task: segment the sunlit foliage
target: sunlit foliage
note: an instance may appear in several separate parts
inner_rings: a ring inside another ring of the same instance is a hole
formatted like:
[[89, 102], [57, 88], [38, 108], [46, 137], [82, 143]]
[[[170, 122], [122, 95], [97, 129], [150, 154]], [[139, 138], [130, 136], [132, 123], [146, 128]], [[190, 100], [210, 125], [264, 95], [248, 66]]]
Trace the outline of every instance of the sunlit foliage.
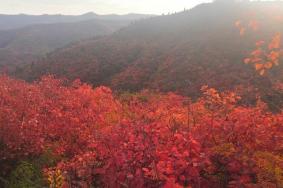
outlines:
[[282, 53], [283, 52], [281, 46], [281, 35], [282, 34], [278, 33], [273, 36], [273, 38], [267, 45], [265, 41], [260, 41], [256, 42], [256, 49], [250, 53], [250, 57], [245, 59], [244, 62], [247, 64], [253, 64], [255, 68], [255, 70], [259, 72], [260, 75], [265, 75], [266, 71], [270, 69], [274, 66], [278, 66], [279, 64]]
[[[128, 94], [114, 95], [109, 88], [101, 87], [94, 89], [77, 81], [72, 83], [50, 77], [43, 77], [41, 81], [30, 84], [1, 75], [0, 90], [0, 133], [1, 151], [0, 156], [1, 180], [8, 185], [10, 175], [15, 168], [13, 164], [23, 161], [29, 161], [42, 171], [36, 177], [43, 177], [40, 183], [54, 187], [182, 187], [278, 187], [282, 186], [283, 113], [272, 114], [266, 110], [266, 105], [259, 100], [257, 107], [245, 107], [237, 104], [241, 97], [232, 92], [220, 92], [206, 86], [202, 88], [203, 96], [194, 102], [185, 97], [179, 96], [172, 93], [162, 94], [145, 91], [135, 94]], [[34, 167], [25, 162], [27, 167], [33, 171]], [[35, 174], [31, 174], [28, 178], [32, 178]]]

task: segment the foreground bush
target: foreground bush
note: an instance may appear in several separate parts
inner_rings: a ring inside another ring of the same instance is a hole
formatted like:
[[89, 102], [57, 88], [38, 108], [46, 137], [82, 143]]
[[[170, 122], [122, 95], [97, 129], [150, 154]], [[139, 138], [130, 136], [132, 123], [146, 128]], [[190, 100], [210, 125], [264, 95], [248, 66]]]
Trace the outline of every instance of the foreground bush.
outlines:
[[87, 85], [77, 82], [71, 83], [49, 77], [44, 77], [38, 82], [30, 84], [3, 76], [0, 79], [0, 151], [1, 185], [6, 186], [19, 185], [39, 187], [43, 186], [58, 187], [283, 187], [283, 113], [273, 114], [267, 111], [264, 104], [259, 99], [257, 107], [244, 107], [236, 104], [240, 98], [235, 94], [230, 92], [218, 93], [215, 89], [203, 88], [203, 97], [193, 103], [189, 99], [171, 93], [165, 94], [158, 94], [147, 91], [136, 94], [130, 94], [114, 95], [109, 88], [101, 87], [94, 89]]

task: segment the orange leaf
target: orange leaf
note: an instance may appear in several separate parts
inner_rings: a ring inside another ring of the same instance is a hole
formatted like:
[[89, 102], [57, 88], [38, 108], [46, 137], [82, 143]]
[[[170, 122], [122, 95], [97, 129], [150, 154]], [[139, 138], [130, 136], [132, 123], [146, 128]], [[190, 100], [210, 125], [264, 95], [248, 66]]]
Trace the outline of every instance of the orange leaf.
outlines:
[[279, 49], [280, 48], [281, 38], [281, 34], [279, 33], [275, 35], [272, 40], [270, 44], [269, 43], [269, 48], [270, 50], [275, 49]]
[[264, 66], [263, 64], [255, 64], [255, 69], [258, 70], [262, 69]]
[[263, 69], [262, 69], [259, 74], [262, 76], [265, 74], [265, 70]]
[[246, 29], [245, 28], [241, 28], [240, 31], [240, 36], [244, 36], [246, 31]]
[[273, 68], [271, 67], [273, 66], [272, 62], [268, 62], [263, 66], [267, 69]]
[[268, 56], [270, 60], [274, 61], [278, 59], [280, 55], [280, 53], [275, 51], [271, 51], [273, 52], [270, 52], [269, 56]]
[[235, 25], [238, 29], [241, 25], [241, 21], [239, 20], [235, 22]]

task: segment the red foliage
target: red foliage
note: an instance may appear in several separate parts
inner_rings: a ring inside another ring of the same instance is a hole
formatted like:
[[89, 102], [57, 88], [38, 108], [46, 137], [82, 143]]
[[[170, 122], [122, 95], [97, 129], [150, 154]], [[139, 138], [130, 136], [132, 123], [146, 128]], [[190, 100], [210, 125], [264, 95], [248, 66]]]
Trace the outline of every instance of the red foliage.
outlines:
[[266, 112], [264, 104], [259, 101], [257, 107], [249, 108], [236, 105], [239, 98], [235, 93], [228, 92], [220, 93], [216, 90], [203, 87], [204, 96], [192, 104], [189, 99], [171, 93], [165, 94], [156, 94], [146, 91], [136, 94], [124, 94], [120, 96], [114, 96], [111, 90], [105, 87], [94, 89], [78, 82], [70, 83], [60, 80], [56, 80], [49, 76], [36, 83], [30, 84], [3, 76], [0, 79], [0, 140], [1, 150], [0, 155], [1, 165], [8, 160], [20, 161], [27, 158], [31, 159], [39, 156], [49, 149], [57, 160], [55, 165], [46, 165], [43, 170], [49, 175], [62, 175], [66, 187], [88, 187], [92, 186], [109, 187], [241, 187], [258, 187], [275, 186], [279, 187], [283, 185], [282, 177], [283, 123], [283, 113], [273, 114]]

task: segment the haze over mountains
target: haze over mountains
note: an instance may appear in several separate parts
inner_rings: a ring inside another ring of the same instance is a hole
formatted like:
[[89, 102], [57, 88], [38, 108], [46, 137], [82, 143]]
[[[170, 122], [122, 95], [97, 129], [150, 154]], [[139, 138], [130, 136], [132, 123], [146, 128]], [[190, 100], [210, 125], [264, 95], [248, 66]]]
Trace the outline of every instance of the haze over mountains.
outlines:
[[[177, 13], [159, 16], [133, 14], [122, 16], [114, 15], [100, 16], [93, 13], [89, 13], [79, 16], [46, 15], [42, 16], [5, 16], [2, 20], [3, 28], [0, 33], [0, 188], [37, 188], [41, 187], [72, 188], [133, 188], [283, 188], [283, 1], [215, 0], [211, 3], [200, 4], [194, 8]], [[186, 1], [182, 0], [169, 1], [93, 0], [80, 1], [74, 0], [44, 0], [37, 3], [42, 5], [41, 11], [49, 12], [51, 8], [62, 11], [82, 3], [81, 9], [89, 3], [104, 4], [104, 9], [116, 11], [124, 8], [128, 10], [133, 6], [157, 9], [164, 8], [171, 2], [172, 8], [182, 6], [183, 2], [191, 3], [195, 0]], [[26, 11], [31, 11], [37, 8], [36, 0], [12, 0], [15, 4], [24, 5]], [[0, 3], [12, 12], [8, 1]]]
[[[15, 75], [28, 80], [34, 80], [45, 74], [54, 74], [60, 77], [66, 77], [70, 79], [75, 79], [79, 78], [83, 81], [93, 84], [94, 86], [107, 85], [119, 90], [137, 91], [145, 88], [156, 89], [163, 91], [173, 91], [191, 96], [198, 96], [201, 86], [206, 85], [222, 90], [231, 89], [239, 90], [243, 86], [258, 90], [265, 94], [264, 98], [276, 99], [282, 95], [277, 93], [273, 94], [271, 77], [283, 81], [282, 65], [271, 71], [270, 78], [261, 77], [254, 71], [254, 67], [244, 64], [243, 60], [255, 47], [255, 42], [259, 40], [270, 41], [275, 31], [283, 32], [282, 22], [283, 14], [283, 2], [259, 2], [223, 3], [222, 2], [202, 4], [190, 10], [171, 15], [161, 16], [142, 20], [128, 26], [109, 36], [79, 42], [53, 52], [38, 62], [16, 70]], [[246, 28], [245, 35], [241, 36], [235, 24], [239, 19]], [[257, 31], [252, 31], [250, 23], [257, 23]], [[251, 91], [244, 90], [250, 94]]]
[[[250, 94], [263, 93], [263, 99], [274, 100], [283, 96], [283, 94], [273, 91], [274, 81], [283, 81], [282, 64], [269, 72], [269, 77], [263, 77], [257, 74], [253, 66], [244, 64], [243, 60], [254, 50], [256, 42], [261, 40], [270, 41], [275, 32], [283, 32], [283, 2], [215, 1], [217, 2], [202, 4], [192, 9], [169, 15], [157, 16], [132, 14], [121, 16], [114, 15], [100, 16], [93, 13], [89, 13], [79, 16], [46, 15], [33, 17], [24, 15], [17, 15], [22, 19], [28, 19], [31, 24], [41, 19], [41, 24], [28, 26], [22, 28], [0, 32], [0, 65], [9, 70], [12, 75], [27, 80], [34, 80], [46, 74], [53, 74], [59, 77], [65, 77], [72, 80], [79, 79], [95, 86], [106, 85], [120, 91], [137, 91], [147, 88], [166, 92], [172, 91], [195, 98], [199, 96], [201, 86], [206, 85], [222, 90], [238, 90], [243, 96], [248, 95], [247, 101], [251, 101]], [[237, 21], [241, 23], [244, 31], [240, 31], [235, 25]], [[248, 87], [251, 91], [243, 91], [243, 87]], [[41, 56], [41, 59], [34, 58]], [[13, 15], [10, 19], [15, 19]], [[61, 23], [52, 23], [56, 21]]]
[[41, 56], [58, 48], [60, 48], [70, 43], [85, 39], [99, 36], [108, 35], [131, 23], [132, 21], [137, 20], [151, 16], [151, 15], [132, 14], [124, 15], [98, 15], [94, 13], [86, 13], [86, 14], [79, 16], [49, 15], [36, 16], [28, 15], [0, 15], [0, 66], [9, 66], [17, 64], [18, 65], [35, 60], [39, 56]]
[[0, 14], [0, 30], [4, 30], [15, 29], [27, 26], [38, 24], [42, 24], [63, 23], [68, 23], [77, 22], [95, 19], [108, 20], [137, 20], [139, 19], [148, 17], [153, 15], [134, 14], [120, 15], [114, 15], [116, 14], [108, 15], [99, 15], [95, 13], [91, 12], [89, 12], [84, 14], [76, 16], [72, 15], [30, 15], [24, 14], [14, 15], [10, 15]]

